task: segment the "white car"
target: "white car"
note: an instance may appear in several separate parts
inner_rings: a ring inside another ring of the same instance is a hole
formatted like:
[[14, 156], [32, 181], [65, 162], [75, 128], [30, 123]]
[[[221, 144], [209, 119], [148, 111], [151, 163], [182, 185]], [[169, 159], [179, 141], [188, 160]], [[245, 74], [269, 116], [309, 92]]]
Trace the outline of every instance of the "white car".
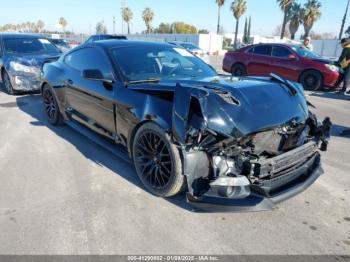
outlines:
[[204, 50], [197, 46], [191, 43], [187, 42], [168, 42], [171, 44], [179, 46], [184, 48], [190, 52], [194, 55], [202, 59], [205, 63], [210, 64], [210, 61], [209, 52], [204, 51]]

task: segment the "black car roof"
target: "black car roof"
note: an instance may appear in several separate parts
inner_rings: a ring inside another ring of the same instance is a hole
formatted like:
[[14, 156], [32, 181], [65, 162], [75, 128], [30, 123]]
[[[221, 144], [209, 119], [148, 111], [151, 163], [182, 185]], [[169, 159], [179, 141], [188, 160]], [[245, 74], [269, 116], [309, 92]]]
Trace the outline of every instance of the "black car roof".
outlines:
[[39, 34], [31, 34], [15, 33], [1, 33], [0, 35], [3, 39], [10, 38], [46, 38], [46, 37]]
[[104, 40], [87, 44], [87, 45], [98, 46], [107, 49], [118, 47], [153, 47], [157, 46], [162, 47], [174, 47], [174, 45], [168, 43], [160, 42], [139, 41], [128, 40], [122, 41], [121, 41], [113, 39], [111, 40]]

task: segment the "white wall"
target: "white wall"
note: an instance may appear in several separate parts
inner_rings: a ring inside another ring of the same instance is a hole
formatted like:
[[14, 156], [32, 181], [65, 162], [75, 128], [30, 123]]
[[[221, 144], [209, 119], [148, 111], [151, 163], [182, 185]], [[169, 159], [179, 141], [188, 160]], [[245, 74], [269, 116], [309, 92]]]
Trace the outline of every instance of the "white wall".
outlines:
[[313, 40], [312, 43], [314, 47], [314, 51], [322, 56], [333, 58], [335, 58], [339, 57], [342, 51], [342, 49], [339, 43], [339, 40]]
[[198, 46], [202, 49], [208, 52], [213, 53], [221, 51], [223, 43], [223, 36], [215, 33], [211, 33], [209, 34], [148, 34], [150, 35], [143, 34], [127, 35], [128, 39], [133, 40], [149, 41], [164, 42], [187, 42], [192, 43]]

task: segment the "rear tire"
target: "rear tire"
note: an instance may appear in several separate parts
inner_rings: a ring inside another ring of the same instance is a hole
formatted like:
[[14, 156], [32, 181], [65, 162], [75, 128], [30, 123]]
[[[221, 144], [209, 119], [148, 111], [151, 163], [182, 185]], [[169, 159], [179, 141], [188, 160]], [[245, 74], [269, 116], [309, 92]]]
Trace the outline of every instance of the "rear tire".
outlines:
[[247, 71], [244, 65], [240, 64], [236, 64], [232, 66], [231, 70], [231, 74], [234, 76], [241, 77], [241, 76], [245, 76], [247, 75]]
[[162, 129], [154, 123], [146, 123], [137, 130], [133, 143], [133, 156], [135, 168], [139, 177], [146, 189], [156, 196], [163, 197], [169, 197], [178, 194], [186, 188], [186, 181], [185, 177], [182, 173], [182, 162], [179, 151], [171, 141], [170, 136]]
[[13, 88], [12, 84], [10, 80], [10, 78], [8, 74], [4, 69], [2, 72], [2, 77], [3, 83], [6, 89], [6, 92], [10, 95], [15, 95], [16, 93], [16, 92]]
[[48, 119], [51, 124], [55, 126], [63, 125], [63, 117], [59, 109], [58, 103], [54, 94], [50, 87], [46, 84], [43, 89], [42, 94], [45, 112], [46, 112]]
[[313, 70], [308, 70], [302, 74], [300, 78], [300, 82], [303, 86], [305, 90], [312, 91], [316, 91], [322, 89], [323, 89], [323, 78], [321, 73], [317, 71]]

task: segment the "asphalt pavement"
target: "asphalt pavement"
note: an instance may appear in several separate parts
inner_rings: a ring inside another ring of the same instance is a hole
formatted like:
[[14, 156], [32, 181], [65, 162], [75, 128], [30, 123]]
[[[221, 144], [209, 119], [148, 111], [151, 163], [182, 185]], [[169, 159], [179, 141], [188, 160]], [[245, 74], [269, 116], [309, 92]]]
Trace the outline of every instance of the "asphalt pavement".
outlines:
[[[310, 101], [318, 108], [314, 110], [320, 118], [330, 116], [334, 124], [329, 151], [323, 154], [323, 165], [325, 172], [308, 190], [281, 204], [275, 210], [251, 213], [197, 213], [186, 203], [184, 194], [168, 199], [158, 198], [146, 192], [137, 177], [133, 166], [116, 157], [68, 127], [54, 127], [49, 125], [44, 113], [40, 95], [8, 96], [1, 87], [0, 92], [0, 254], [198, 254], [329, 254], [350, 254], [350, 137], [341, 137], [339, 133], [350, 126], [350, 97], [333, 93], [314, 92], [307, 94]], [[220, 69], [222, 57], [214, 57], [211, 63]]]

